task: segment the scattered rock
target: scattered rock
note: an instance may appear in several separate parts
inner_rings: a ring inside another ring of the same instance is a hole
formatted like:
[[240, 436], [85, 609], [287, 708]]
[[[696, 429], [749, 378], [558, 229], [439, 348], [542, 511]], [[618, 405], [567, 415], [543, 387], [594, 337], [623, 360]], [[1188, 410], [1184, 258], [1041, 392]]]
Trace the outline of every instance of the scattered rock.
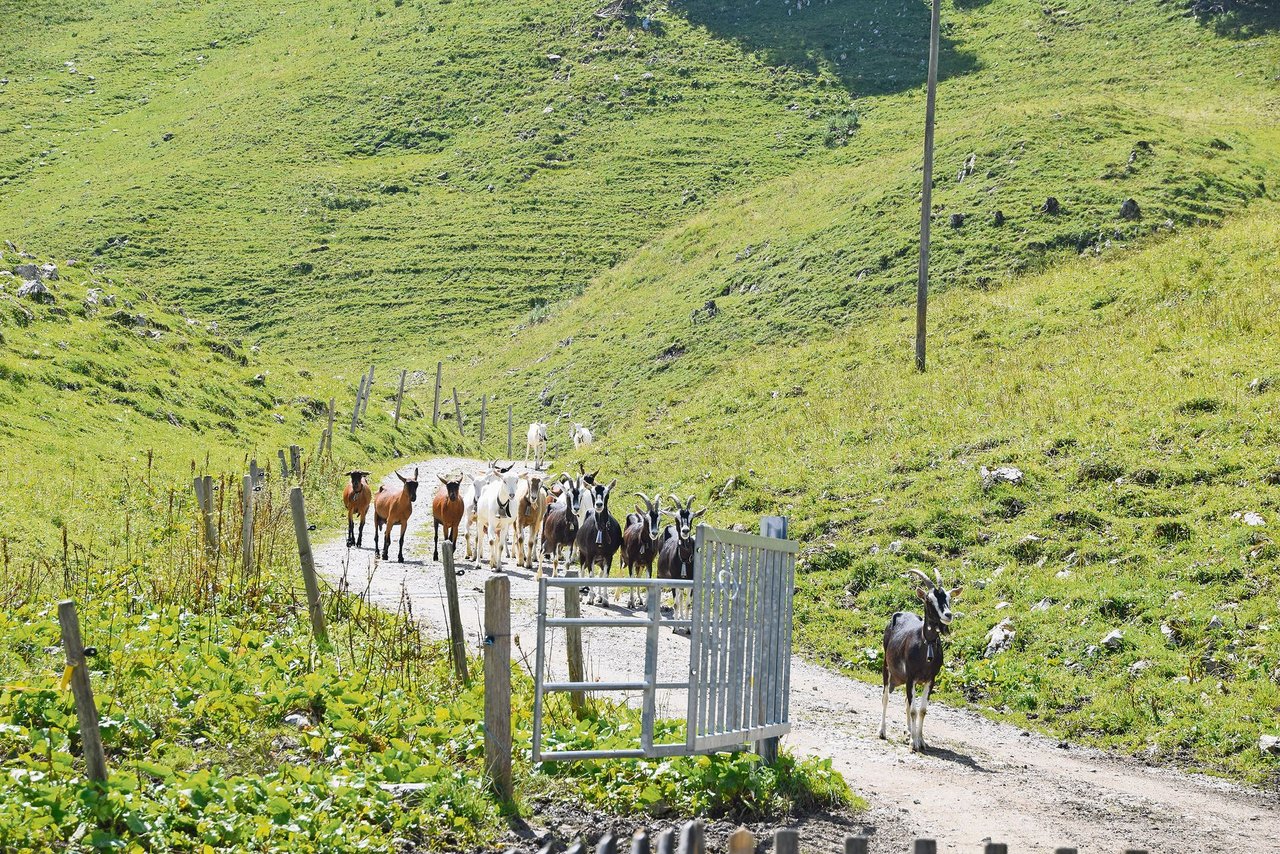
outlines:
[[1222, 629], [1225, 625], [1219, 616], [1213, 615], [1207, 623], [1207, 628], [1215, 630]]
[[902, 553], [904, 549], [904, 543], [900, 540], [894, 540], [889, 544], [888, 548], [891, 553], [898, 554]]
[[1259, 736], [1258, 745], [1260, 752], [1265, 755], [1280, 755], [1280, 736], [1263, 734]]
[[1131, 675], [1139, 675], [1151, 666], [1151, 662], [1147, 660], [1139, 660], [1129, 665], [1128, 670]]
[[265, 376], [259, 373], [252, 378], [249, 383], [249, 386], [260, 387], [265, 385]]
[[39, 267], [39, 274], [40, 278], [48, 280], [59, 280], [58, 266], [51, 262], [47, 262]]
[[1254, 511], [1239, 511], [1232, 514], [1232, 518], [1240, 521], [1247, 526], [1256, 527], [1260, 527], [1266, 524], [1265, 519], [1258, 513]]
[[285, 715], [283, 719], [283, 723], [300, 729], [312, 727], [316, 724], [309, 715], [301, 711], [294, 711]]
[[1109, 649], [1114, 650], [1120, 648], [1124, 643], [1124, 636], [1121, 630], [1117, 629], [1111, 631], [1101, 640], [1101, 644]]
[[1052, 601], [1047, 598], [1042, 598], [1040, 601], [1031, 606], [1031, 612], [1041, 612], [1049, 610], [1052, 606]]
[[1051, 215], [1055, 215], [1059, 213], [1061, 209], [1060, 201], [1054, 197], [1050, 196], [1040, 208], [1040, 212]]
[[997, 483], [1005, 483], [1016, 485], [1023, 483], [1024, 473], [1015, 466], [1000, 466], [994, 469], [989, 469], [983, 465], [979, 472], [984, 488], [989, 488]]
[[1176, 644], [1178, 637], [1177, 631], [1170, 625], [1166, 623], [1161, 623], [1160, 630], [1162, 635], [1167, 643]]
[[1126, 220], [1135, 220], [1141, 217], [1141, 211], [1137, 202], [1132, 198], [1127, 198], [1122, 203], [1120, 207], [1120, 217]]
[[166, 132], [162, 134], [162, 141], [170, 141], [174, 138], [174, 134], [171, 132]]
[[1011, 648], [1016, 633], [1013, 627], [1011, 618], [1004, 618], [989, 631], [986, 636], [988, 641], [984, 655], [986, 659]]
[[558, 54], [553, 53], [549, 53], [545, 55], [547, 59], [552, 62], [557, 62], [561, 60], [562, 56]]
[[16, 265], [13, 269], [14, 275], [25, 280], [35, 280], [41, 278], [40, 273], [40, 269], [37, 265], [30, 263]]
[[735, 523], [730, 527], [734, 532], [743, 533], [749, 533], [747, 526], [741, 523]]
[[17, 296], [20, 297], [28, 298], [38, 303], [52, 303], [55, 299], [41, 280], [37, 279], [26, 281], [17, 289]]

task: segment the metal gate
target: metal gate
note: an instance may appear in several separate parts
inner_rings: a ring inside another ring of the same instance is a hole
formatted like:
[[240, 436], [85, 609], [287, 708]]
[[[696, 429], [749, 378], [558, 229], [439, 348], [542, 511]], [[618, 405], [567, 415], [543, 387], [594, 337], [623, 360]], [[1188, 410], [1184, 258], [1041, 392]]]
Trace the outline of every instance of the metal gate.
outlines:
[[[539, 585], [537, 654], [532, 749], [533, 761], [653, 757], [707, 753], [741, 747], [749, 742], [776, 737], [789, 731], [790, 656], [796, 543], [788, 540], [714, 529], [702, 524], [695, 535], [694, 577], [690, 582], [653, 579], [543, 578]], [[636, 748], [604, 750], [543, 750], [544, 699], [548, 692], [598, 692], [603, 691], [643, 691], [640, 740]], [[644, 629], [644, 675], [641, 681], [548, 681], [545, 654], [548, 628], [589, 628], [595, 627]], [[547, 614], [548, 590], [593, 586], [647, 588], [647, 611], [640, 616], [556, 617]], [[658, 690], [688, 690], [686, 738], [683, 742], [655, 743], [656, 699]], [[687, 682], [658, 682], [659, 642], [679, 642], [659, 631], [662, 627], [690, 629]], [[660, 590], [672, 589], [692, 591], [692, 619], [683, 621], [661, 615]]]

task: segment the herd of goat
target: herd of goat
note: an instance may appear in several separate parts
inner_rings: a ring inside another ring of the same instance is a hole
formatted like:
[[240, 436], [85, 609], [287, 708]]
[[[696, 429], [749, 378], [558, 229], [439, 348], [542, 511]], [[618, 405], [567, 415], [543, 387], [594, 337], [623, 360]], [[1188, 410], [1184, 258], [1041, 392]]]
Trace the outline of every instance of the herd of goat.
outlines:
[[[432, 503], [434, 530], [433, 559], [438, 561], [441, 535], [455, 547], [462, 536], [467, 561], [487, 562], [494, 571], [501, 568], [509, 542], [517, 565], [542, 575], [545, 561], [550, 563], [550, 575], [556, 575], [563, 561], [566, 571], [573, 561], [594, 578], [610, 578], [616, 556], [627, 576], [652, 578], [656, 562], [658, 579], [693, 579], [694, 529], [707, 509], [693, 510], [693, 496], [682, 501], [672, 494], [673, 507], [663, 507], [663, 497], [636, 492], [640, 502], [621, 525], [609, 508], [617, 482], [602, 483], [596, 473], [580, 469], [580, 475], [545, 476], [536, 468], [515, 475], [513, 462], [504, 466], [493, 460], [483, 472], [436, 475], [439, 481]], [[348, 546], [361, 546], [369, 507], [374, 509], [374, 548], [388, 561], [394, 528], [400, 526], [398, 560], [404, 562], [404, 536], [419, 489], [417, 468], [410, 478], [396, 472], [402, 487], [370, 489], [367, 470], [352, 470], [342, 496], [348, 513]], [[609, 606], [609, 588], [591, 585], [589, 603]], [[628, 608], [644, 607], [640, 588], [626, 587]], [[676, 591], [676, 613], [689, 611], [688, 589]], [[541, 465], [540, 454], [534, 454], [533, 465]]]
[[[610, 511], [609, 501], [617, 482], [600, 483], [597, 471], [546, 478], [541, 473], [546, 448], [546, 424], [530, 424], [526, 463], [532, 460], [534, 469], [513, 475], [514, 462], [504, 467], [492, 460], [485, 471], [441, 476], [432, 503], [435, 531], [433, 559], [439, 560], [440, 530], [455, 549], [460, 533], [465, 537], [466, 559], [483, 562], [487, 548], [490, 567], [500, 570], [509, 536], [517, 565], [542, 574], [544, 560], [549, 560], [552, 575], [575, 560], [589, 576], [608, 579], [615, 558], [620, 552], [622, 569], [631, 577], [652, 577], [655, 560], [658, 579], [694, 579], [694, 526], [707, 510], [692, 510], [693, 496], [683, 502], [673, 494], [674, 510], [661, 507], [662, 497], [635, 493], [642, 501], [621, 525]], [[933, 685], [942, 666], [942, 640], [954, 617], [950, 604], [960, 596], [960, 588], [946, 589], [936, 568], [933, 580], [915, 568], [911, 571], [923, 584], [915, 591], [923, 606], [923, 617], [909, 612], [894, 613], [883, 634], [883, 698], [880, 737], [885, 739], [889, 699], [896, 686], [905, 685], [907, 724], [912, 751], [924, 750], [923, 725]], [[370, 490], [367, 470], [350, 471], [343, 497], [348, 514], [348, 546], [361, 546], [369, 506], [374, 506], [374, 549], [384, 526], [381, 558], [388, 561], [393, 527], [400, 525], [398, 560], [402, 563], [405, 532], [418, 492], [418, 469], [410, 479], [396, 472], [402, 488]], [[674, 613], [677, 619], [690, 618], [691, 598], [687, 587], [675, 589]], [[589, 586], [589, 603], [608, 607], [608, 587]], [[589, 430], [575, 423], [572, 437], [577, 447], [592, 442]], [[636, 609], [645, 605], [638, 588], [627, 587], [627, 608]], [[662, 525], [663, 515], [671, 518], [671, 524]]]

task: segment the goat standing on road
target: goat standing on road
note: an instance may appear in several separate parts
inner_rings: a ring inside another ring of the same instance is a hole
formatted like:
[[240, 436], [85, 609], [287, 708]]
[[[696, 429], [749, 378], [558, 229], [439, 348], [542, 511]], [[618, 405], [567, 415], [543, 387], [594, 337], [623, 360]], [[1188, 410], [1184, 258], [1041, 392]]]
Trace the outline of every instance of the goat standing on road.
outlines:
[[447, 478], [437, 475], [441, 485], [438, 489], [432, 503], [435, 531], [435, 537], [433, 551], [433, 560], [439, 561], [439, 546], [440, 528], [444, 527], [446, 540], [451, 543], [455, 551], [458, 535], [458, 527], [463, 515], [465, 507], [460, 491], [462, 477], [461, 474]]
[[514, 499], [518, 484], [519, 478], [509, 473], [510, 465], [507, 470], [503, 470], [484, 487], [477, 500], [477, 515], [480, 536], [487, 539], [490, 550], [490, 566], [495, 571], [501, 570], [508, 530], [514, 525]]
[[529, 569], [534, 569], [534, 554], [537, 547], [546, 508], [545, 493], [541, 475], [526, 472], [520, 475], [515, 493], [515, 517], [513, 533], [513, 544], [517, 565]]
[[[672, 494], [677, 511], [661, 511], [673, 518], [674, 524], [665, 527], [657, 559], [657, 577], [661, 579], [690, 581], [694, 576], [695, 541], [693, 535], [694, 522], [706, 513], [707, 508], [692, 512], [693, 496], [689, 496], [683, 505], [678, 496]], [[676, 588], [673, 593], [673, 616], [677, 619], [691, 619], [692, 595], [688, 588]]]
[[[610, 575], [614, 556], [621, 546], [622, 532], [618, 521], [609, 513], [608, 502], [610, 493], [617, 483], [616, 478], [607, 485], [595, 484], [587, 494], [591, 506], [581, 524], [576, 541], [577, 559], [585, 575], [592, 575], [606, 580]], [[588, 603], [608, 607], [608, 588], [604, 586], [591, 586]]]
[[[623, 532], [621, 565], [630, 577], [652, 577], [653, 565], [661, 538], [660, 509], [660, 495], [655, 494], [651, 501], [644, 493], [636, 493], [644, 503], [644, 507], [637, 505], [635, 513], [627, 515], [625, 528]], [[640, 588], [630, 588], [627, 605], [631, 610], [645, 606]]]
[[572, 559], [572, 552], [579, 528], [579, 513], [581, 508], [583, 492], [578, 482], [563, 472], [558, 482], [563, 488], [559, 499], [549, 505], [542, 521], [537, 572], [538, 579], [542, 577], [542, 562], [545, 557], [551, 560], [551, 576], [555, 577], [563, 549], [569, 549], [565, 559], [566, 568]]
[[[348, 531], [347, 546], [361, 546], [364, 528], [367, 520], [367, 514], [372, 498], [372, 492], [367, 482], [368, 471], [354, 470], [347, 473], [351, 481], [344, 487], [343, 500], [348, 516]], [[355, 530], [354, 519], [357, 515], [360, 521], [358, 535]]]
[[393, 526], [400, 525], [400, 532], [398, 562], [404, 563], [403, 547], [408, 521], [412, 513], [418, 485], [418, 469], [415, 468], [413, 477], [409, 479], [395, 472], [403, 486], [396, 490], [390, 490], [381, 485], [374, 499], [375, 526], [374, 541], [376, 550], [380, 525], [386, 524], [385, 540], [382, 552], [382, 560], [388, 560]]
[[913, 752], [924, 751], [923, 726], [932, 689], [943, 662], [941, 639], [948, 631], [953, 618], [951, 603], [960, 596], [961, 587], [948, 591], [943, 588], [940, 573], [935, 569], [935, 580], [931, 580], [922, 571], [911, 569], [926, 584], [915, 591], [924, 604], [924, 619], [910, 612], [898, 612], [893, 615], [884, 633], [884, 649], [881, 738], [886, 738], [887, 713], [890, 693], [897, 685], [905, 685], [907, 702], [907, 723]]

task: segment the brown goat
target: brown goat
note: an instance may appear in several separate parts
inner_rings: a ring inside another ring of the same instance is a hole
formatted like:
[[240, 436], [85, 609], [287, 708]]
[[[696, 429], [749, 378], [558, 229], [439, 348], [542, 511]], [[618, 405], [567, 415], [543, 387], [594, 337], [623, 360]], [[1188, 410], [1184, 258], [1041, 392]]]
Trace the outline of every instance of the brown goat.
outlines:
[[[514, 548], [517, 565], [529, 569], [534, 568], [534, 556], [546, 511], [545, 490], [542, 483], [543, 479], [540, 474], [525, 473], [521, 475], [515, 494], [515, 517], [513, 531]], [[527, 531], [528, 539], [524, 538]]]
[[385, 540], [382, 551], [382, 560], [388, 560], [393, 526], [400, 525], [400, 532], [398, 562], [404, 563], [403, 547], [408, 521], [412, 513], [418, 485], [418, 469], [415, 468], [413, 477], [408, 479], [396, 472], [402, 484], [401, 489], [389, 490], [384, 486], [380, 487], [374, 499], [375, 525], [375, 550], [381, 525], [386, 524]]
[[452, 479], [437, 475], [441, 485], [437, 490], [432, 503], [435, 534], [433, 550], [433, 560], [439, 561], [439, 540], [441, 525], [445, 530], [445, 537], [455, 550], [458, 536], [458, 528], [466, 506], [460, 494], [461, 474]]
[[935, 569], [935, 581], [920, 571], [913, 568], [910, 572], [920, 577], [928, 587], [919, 587], [916, 592], [924, 605], [924, 618], [908, 612], [898, 612], [893, 615], [884, 633], [884, 663], [882, 669], [883, 690], [880, 738], [886, 738], [887, 713], [890, 693], [897, 685], [905, 685], [907, 701], [907, 723], [913, 752], [924, 751], [923, 727], [932, 688], [943, 663], [941, 639], [949, 630], [953, 617], [950, 603], [962, 593], [959, 587], [948, 591], [943, 588], [940, 573]]
[[[354, 470], [347, 473], [350, 479], [343, 492], [343, 501], [348, 517], [348, 531], [347, 546], [361, 546], [364, 528], [367, 520], [367, 514], [372, 498], [372, 493], [367, 481], [368, 471]], [[357, 515], [360, 520], [358, 535], [355, 530], [354, 519]]]

